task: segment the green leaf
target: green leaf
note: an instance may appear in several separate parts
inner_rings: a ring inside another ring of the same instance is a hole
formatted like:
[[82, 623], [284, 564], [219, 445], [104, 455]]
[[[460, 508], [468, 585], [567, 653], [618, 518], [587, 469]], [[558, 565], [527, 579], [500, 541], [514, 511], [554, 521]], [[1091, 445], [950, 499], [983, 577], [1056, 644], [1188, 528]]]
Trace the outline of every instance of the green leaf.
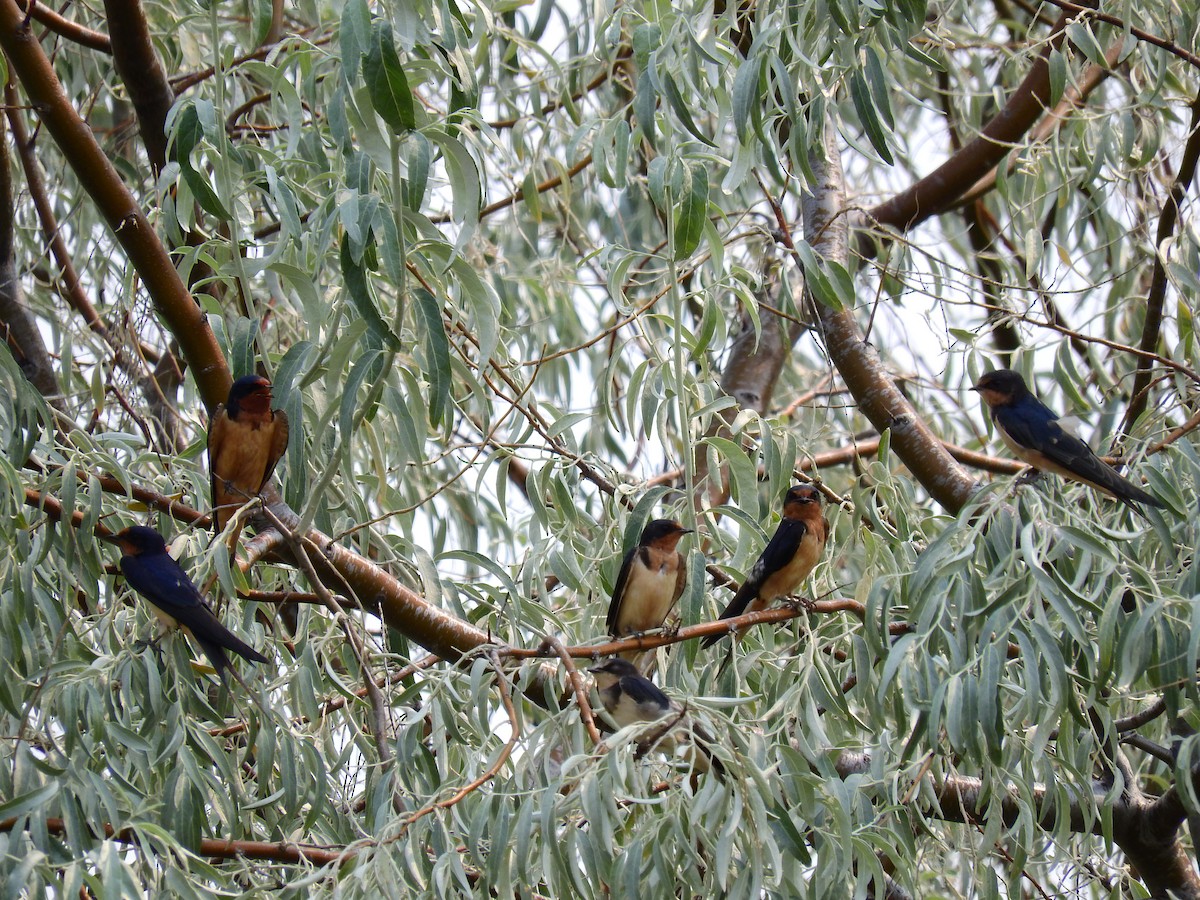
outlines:
[[420, 321], [424, 352], [423, 365], [424, 373], [430, 384], [429, 419], [431, 426], [438, 427], [446, 416], [450, 396], [451, 374], [449, 341], [444, 328], [440, 305], [434, 296], [422, 288], [416, 288], [413, 293], [416, 308]]
[[47, 804], [59, 793], [60, 783], [52, 782], [15, 797], [0, 804], [0, 820], [11, 818], [19, 818], [35, 810], [43, 808]]
[[687, 131], [703, 143], [711, 147], [717, 146], [709, 136], [700, 131], [693, 119], [687, 105], [670, 73], [665, 71], [658, 74], [662, 86], [663, 92], [676, 115]]
[[688, 258], [697, 248], [707, 220], [709, 187], [706, 169], [698, 165], [686, 164], [683, 193], [676, 207], [674, 231], [674, 258], [678, 260]]
[[370, 13], [366, 0], [347, 0], [342, 12], [340, 24], [340, 41], [343, 70], [347, 81], [352, 81], [357, 74], [360, 60], [371, 46], [371, 25]]
[[399, 339], [390, 329], [382, 318], [374, 301], [366, 270], [360, 262], [355, 260], [351, 251], [348, 237], [344, 235], [341, 244], [340, 258], [343, 281], [353, 307], [366, 324], [370, 332], [374, 334], [392, 350], [400, 350], [401, 343]]
[[761, 116], [763, 100], [762, 90], [764, 63], [764, 56], [756, 53], [739, 66], [734, 82], [732, 93], [732, 111], [735, 127], [739, 141], [743, 144], [748, 143], [752, 118]]
[[404, 204], [412, 211], [420, 211], [427, 191], [432, 152], [430, 142], [421, 133], [409, 133], [405, 139], [403, 152], [406, 174], [402, 187]]
[[861, 123], [872, 146], [885, 164], [892, 165], [894, 160], [888, 147], [886, 133], [868, 85], [861, 69], [855, 69], [850, 73], [849, 84], [852, 102]]
[[633, 107], [635, 118], [641, 129], [642, 135], [651, 148], [657, 149], [655, 116], [658, 98], [653, 79], [648, 71], [643, 71], [638, 78], [634, 96]]
[[384, 20], [375, 24], [369, 53], [363, 61], [363, 76], [376, 111], [398, 134], [414, 129], [416, 124], [412, 94], [394, 44], [390, 24]]

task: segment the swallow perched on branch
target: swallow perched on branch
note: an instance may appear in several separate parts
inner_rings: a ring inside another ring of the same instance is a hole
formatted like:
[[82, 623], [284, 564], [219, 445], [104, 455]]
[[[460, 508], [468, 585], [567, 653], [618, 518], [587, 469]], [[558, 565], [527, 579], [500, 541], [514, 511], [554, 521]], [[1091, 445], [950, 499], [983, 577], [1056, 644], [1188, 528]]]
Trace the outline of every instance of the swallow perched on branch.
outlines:
[[222, 625], [183, 568], [168, 553], [164, 539], [154, 528], [135, 525], [120, 532], [112, 539], [122, 550], [121, 569], [129, 585], [152, 603], [156, 615], [166, 628], [181, 627], [194, 638], [222, 679], [231, 666], [226, 650], [230, 650], [248, 660], [261, 663], [268, 662], [268, 658], [248, 645]]
[[[662, 626], [680, 598], [686, 583], [686, 566], [684, 557], [677, 549], [679, 539], [692, 531], [669, 519], [654, 519], [642, 531], [638, 544], [630, 549], [624, 557], [613, 591], [606, 619], [607, 632], [615, 639], [648, 631]], [[629, 661], [637, 658], [639, 651], [628, 651], [621, 656]]]
[[208, 450], [213, 508], [214, 532], [221, 533], [236, 510], [261, 492], [286, 449], [288, 438], [288, 418], [282, 410], [272, 410], [271, 382], [256, 374], [237, 379], [232, 386], [226, 403], [217, 408], [209, 428]]
[[[750, 612], [766, 609], [773, 600], [790, 595], [801, 585], [820, 559], [827, 538], [828, 524], [822, 512], [821, 495], [814, 486], [798, 485], [790, 488], [784, 496], [782, 519], [774, 534], [742, 584], [719, 618], [728, 619]], [[725, 635], [717, 634], [706, 638], [702, 646], [709, 647]]]
[[970, 390], [978, 392], [990, 409], [990, 415], [1003, 441], [1017, 457], [1039, 472], [1050, 472], [1091, 487], [1118, 500], [1139, 514], [1144, 515], [1138, 503], [1166, 509], [1164, 503], [1132, 483], [1099, 458], [1086, 443], [1062, 428], [1057, 415], [1038, 400], [1028, 388], [1021, 375], [1009, 369], [1000, 369], [984, 374]]
[[647, 737], [639, 743], [639, 755], [657, 745], [670, 755], [681, 742], [691, 743], [695, 751], [690, 755], [693, 770], [703, 773], [711, 769], [719, 775], [725, 774], [724, 766], [711, 752], [712, 738], [695, 721], [690, 719], [682, 706], [671, 699], [648, 679], [644, 677], [632, 663], [619, 657], [612, 657], [587, 670], [594, 676], [596, 689], [605, 710], [618, 729], [640, 723], [661, 725], [660, 729], [652, 729]]

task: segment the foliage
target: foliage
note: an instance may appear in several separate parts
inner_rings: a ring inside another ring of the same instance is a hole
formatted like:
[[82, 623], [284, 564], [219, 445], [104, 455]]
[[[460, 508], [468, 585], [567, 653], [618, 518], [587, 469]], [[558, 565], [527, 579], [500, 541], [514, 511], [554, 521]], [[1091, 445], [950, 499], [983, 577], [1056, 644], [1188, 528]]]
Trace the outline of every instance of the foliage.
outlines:
[[[451, 895], [998, 896], [1200, 891], [1194, 866], [1147, 868], [1141, 822], [1167, 857], [1193, 852], [1178, 824], [1196, 819], [1197, 578], [1194, 300], [1200, 264], [1187, 167], [1195, 162], [1196, 14], [1158, 1], [1055, 23], [1056, 9], [967, 3], [457, 4], [300, 3], [280, 17], [260, 1], [112, 11], [144, 18], [152, 42], [91, 50], [39, 4], [31, 25], [66, 94], [116, 168], [81, 170], [58, 130], [12, 151], [14, 264], [44, 348], [14, 339], [0, 359], [0, 575], [0, 879], [18, 893]], [[554, 642], [597, 647], [620, 558], [648, 518], [670, 513], [703, 534], [684, 543], [691, 577], [679, 611], [687, 627], [712, 620], [764, 547], [788, 484], [812, 477], [825, 487], [832, 529], [827, 555], [803, 590], [816, 604], [705, 652], [687, 629], [660, 651], [657, 679], [713, 742], [728, 777], [690, 773], [684, 756], [642, 751], [629, 729], [594, 739]], [[1116, 449], [1169, 509], [1143, 517], [1055, 478], [1018, 486], [967, 386], [1002, 363], [1027, 372], [1048, 405], [1080, 415], [1098, 450]], [[261, 367], [293, 424], [272, 513], [243, 544], [244, 568], [202, 528], [209, 501], [204, 428], [222, 383]], [[181, 635], [147, 647], [152, 615], [119, 578], [101, 533], [148, 520], [170, 535], [227, 624], [275, 662], [239, 668], [249, 687], [217, 684]], [[852, 376], [900, 381], [918, 417], [952, 450], [929, 467], [967, 466], [980, 489], [939, 507], [937, 479], [899, 444], [905, 413], [880, 430]], [[162, 243], [212, 331], [219, 355], [203, 359], [176, 306], [130, 242]], [[170, 151], [155, 164], [141, 85], [116, 63], [156, 56], [177, 93], [162, 122]], [[18, 108], [35, 88], [13, 44], [23, 13], [9, 0], [0, 35], [19, 89], [9, 97], [9, 128], [36, 129], [44, 108]], [[438, 636], [422, 607], [363, 592], [330, 547], [351, 548], [373, 577], [444, 612], [453, 639]], [[826, 202], [854, 227], [850, 253], [838, 259], [803, 222], [802, 198]], [[745, 372], [734, 342], [746, 328], [756, 337], [750, 362], [775, 365], [761, 409], [731, 387]], [[833, 315], [883, 359], [843, 370]], [[1018, 116], [1034, 72], [1045, 85], [1025, 130], [971, 142]], [[318, 583], [272, 526], [314, 539]], [[20, 364], [44, 352], [59, 393], [40, 395]], [[147, 219], [127, 228], [111, 197], [122, 181]], [[82, 5], [66, 11], [101, 37], [113, 22]], [[846, 185], [821, 162], [827, 140], [839, 148]], [[77, 287], [99, 313], [91, 328]]]

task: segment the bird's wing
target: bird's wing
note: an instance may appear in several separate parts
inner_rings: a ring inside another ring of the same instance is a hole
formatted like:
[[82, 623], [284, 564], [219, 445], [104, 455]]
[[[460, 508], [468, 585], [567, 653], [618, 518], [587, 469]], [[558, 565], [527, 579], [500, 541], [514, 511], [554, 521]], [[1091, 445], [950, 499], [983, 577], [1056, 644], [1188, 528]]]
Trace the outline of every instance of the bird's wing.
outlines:
[[[1134, 500], [1159, 507], [1164, 506], [1160, 501], [1139, 488], [1098, 457], [1085, 442], [1062, 428], [1053, 414], [1040, 403], [1027, 401], [1016, 408], [997, 410], [996, 420], [1011, 439], [1033, 453], [1038, 454], [1060, 469], [1059, 473], [1094, 486], [1124, 500]], [[1035, 465], [1037, 460], [1026, 460]]]
[[186, 620], [190, 611], [207, 607], [198, 590], [181, 566], [167, 554], [157, 554], [149, 556], [127, 556], [122, 558], [121, 567], [128, 583], [152, 603], [184, 624], [191, 626]]
[[225, 406], [222, 404], [217, 407], [210, 421], [207, 440], [207, 451], [210, 474], [210, 497], [213, 508], [212, 517], [212, 523], [215, 532], [220, 532], [219, 519], [217, 512], [218, 507], [224, 502], [218, 498], [225, 496], [222, 488], [219, 495], [218, 480], [216, 474], [216, 457], [222, 442], [228, 438], [227, 427], [229, 421], [225, 413]]
[[616, 637], [616, 629], [621, 607], [635, 555], [640, 550], [640, 546], [634, 546], [624, 556], [617, 579], [613, 589], [606, 619], [606, 627], [610, 635]]
[[672, 600], [672, 606], [679, 601], [685, 587], [688, 574], [686, 560], [682, 553], [676, 552], [676, 559], [677, 566], [676, 573], [676, 582]]
[[273, 410], [273, 431], [270, 450], [260, 490], [264, 487], [269, 480], [277, 464], [287, 449], [289, 430], [289, 422], [286, 413], [282, 410]]
[[1028, 399], [1016, 406], [996, 408], [995, 417], [998, 424], [1013, 441], [1022, 447], [1041, 453], [1054, 462], [1069, 467], [1077, 460], [1095, 456], [1087, 444], [1074, 435], [1063, 429], [1054, 413], [1038, 401]]
[[121, 564], [122, 570], [129, 584], [152, 603], [175, 620], [192, 634], [218, 671], [229, 664], [221, 648], [229, 649], [248, 659], [266, 663], [267, 658], [252, 648], [227, 629], [217, 618], [194, 584], [179, 564], [167, 554], [149, 556], [123, 557]]
[[636, 704], [640, 712], [650, 719], [659, 718], [669, 710], [671, 706], [670, 698], [649, 680], [643, 677], [630, 675], [620, 678], [620, 689]]
[[772, 574], [788, 566], [796, 555], [808, 530], [807, 523], [798, 519], [783, 519], [737, 593], [721, 615], [722, 619], [731, 618], [742, 614], [750, 603], [757, 597], [764, 582]]

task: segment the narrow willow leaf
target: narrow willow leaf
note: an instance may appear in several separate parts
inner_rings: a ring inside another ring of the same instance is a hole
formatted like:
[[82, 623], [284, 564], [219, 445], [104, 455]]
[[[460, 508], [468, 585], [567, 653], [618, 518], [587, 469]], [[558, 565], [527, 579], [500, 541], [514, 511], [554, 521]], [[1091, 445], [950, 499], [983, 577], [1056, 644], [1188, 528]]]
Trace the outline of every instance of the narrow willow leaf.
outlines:
[[413, 293], [417, 313], [421, 325], [424, 373], [430, 384], [429, 411], [429, 423], [436, 428], [443, 422], [447, 412], [450, 395], [451, 374], [449, 341], [444, 328], [440, 305], [431, 293], [418, 287]]
[[398, 350], [400, 346], [399, 338], [392, 332], [381, 316], [373, 298], [366, 270], [362, 264], [354, 259], [349, 246], [348, 238], [343, 236], [340, 256], [344, 283], [352, 304], [370, 331], [378, 337], [393, 350]]
[[369, 52], [363, 61], [363, 76], [376, 111], [399, 135], [415, 128], [416, 124], [412, 94], [394, 44], [390, 23], [380, 20], [375, 25]]
[[894, 160], [887, 145], [887, 136], [862, 70], [856, 69], [849, 74], [849, 86], [852, 102], [869, 141], [884, 163], [892, 165]]
[[706, 169], [699, 165], [687, 164], [684, 169], [685, 175], [682, 196], [677, 204], [674, 234], [674, 258], [678, 260], [687, 258], [695, 251], [700, 241], [707, 220], [709, 187]]

